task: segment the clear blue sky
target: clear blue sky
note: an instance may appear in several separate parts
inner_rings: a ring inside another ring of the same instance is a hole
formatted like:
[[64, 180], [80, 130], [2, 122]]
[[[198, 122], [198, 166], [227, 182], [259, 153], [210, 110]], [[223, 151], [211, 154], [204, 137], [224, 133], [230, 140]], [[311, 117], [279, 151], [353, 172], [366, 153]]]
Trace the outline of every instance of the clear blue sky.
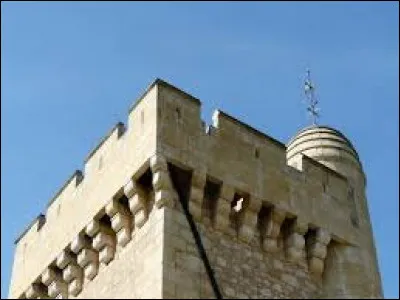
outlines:
[[218, 107], [283, 142], [308, 123], [303, 100], [303, 79], [306, 67], [310, 66], [317, 86], [322, 116], [321, 122], [343, 131], [357, 148], [368, 177], [367, 191], [386, 297], [398, 297], [399, 263], [399, 167], [399, 29], [399, 6], [397, 2], [279, 3], [268, 2], [138, 3], [119, 2], [67, 3], [13, 3], [1, 2], [1, 257], [1, 297], [7, 297], [14, 249], [13, 241], [32, 219], [45, 209], [47, 203], [74, 170], [82, 168], [85, 156], [117, 121], [126, 121], [129, 106], [157, 76], [202, 99], [203, 105], [203, 118], [210, 123], [212, 110]]

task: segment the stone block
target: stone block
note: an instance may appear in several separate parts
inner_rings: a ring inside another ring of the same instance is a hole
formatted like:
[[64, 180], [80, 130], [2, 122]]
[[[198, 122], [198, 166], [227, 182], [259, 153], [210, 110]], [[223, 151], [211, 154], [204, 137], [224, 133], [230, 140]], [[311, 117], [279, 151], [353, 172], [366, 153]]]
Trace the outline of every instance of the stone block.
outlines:
[[86, 249], [81, 250], [77, 257], [77, 262], [79, 266], [84, 267], [91, 263], [99, 261], [98, 260], [98, 252], [92, 249], [84, 248]]
[[202, 213], [202, 209], [198, 202], [189, 202], [189, 210], [191, 214], [196, 221], [200, 221], [201, 219]]
[[280, 224], [277, 223], [271, 220], [267, 222], [265, 231], [265, 235], [268, 237], [276, 238], [279, 235], [280, 231]]
[[34, 283], [30, 285], [25, 292], [25, 297], [28, 299], [43, 298], [47, 296], [43, 288], [38, 283]]
[[83, 271], [78, 265], [74, 264], [69, 264], [63, 271], [63, 279], [68, 283], [75, 279], [76, 278], [81, 278], [83, 275]]
[[217, 230], [225, 231], [229, 226], [230, 222], [228, 217], [226, 216], [218, 215], [220, 216], [216, 216], [214, 224], [214, 228]]
[[235, 191], [234, 187], [228, 184], [223, 183], [221, 188], [220, 197], [220, 198], [224, 199], [229, 203], [233, 200]]
[[263, 249], [268, 252], [275, 253], [273, 252], [277, 252], [278, 248], [277, 241], [276, 239], [266, 237], [263, 241]]
[[111, 226], [115, 233], [116, 232], [117, 232], [123, 228], [130, 229], [131, 225], [130, 226], [131, 218], [128, 214], [127, 214], [119, 212], [116, 213], [115, 213], [111, 219]]
[[250, 227], [255, 228], [257, 223], [257, 213], [251, 210], [246, 210], [243, 217], [242, 224], [244, 224]]
[[309, 271], [313, 273], [320, 274], [322, 274], [324, 267], [324, 261], [317, 257], [311, 257], [309, 260]]
[[92, 237], [97, 234], [97, 233], [100, 229], [100, 223], [96, 220], [91, 220], [89, 224], [86, 226], [85, 230], [86, 234]]
[[153, 173], [162, 170], [166, 171], [167, 169], [167, 162], [164, 156], [158, 154], [153, 156], [150, 159], [150, 167]]
[[300, 249], [292, 247], [288, 248], [287, 249], [287, 257], [289, 261], [294, 262], [298, 262], [303, 256], [303, 251]]
[[147, 212], [143, 209], [138, 211], [137, 211], [134, 218], [135, 222], [135, 227], [140, 228], [144, 225], [148, 218], [148, 216]]
[[99, 266], [97, 261], [87, 264], [84, 268], [84, 275], [88, 280], [92, 280], [98, 273]]
[[326, 229], [319, 228], [316, 233], [316, 240], [321, 243], [325, 245], [328, 245], [331, 239], [331, 235], [330, 235], [329, 231], [325, 230]]
[[217, 216], [222, 214], [226, 215], [229, 215], [231, 211], [231, 206], [230, 202], [225, 199], [221, 198], [219, 198], [216, 205], [216, 217], [219, 217]]
[[90, 247], [90, 244], [83, 234], [80, 234], [76, 236], [71, 243], [70, 248], [73, 253], [78, 254], [83, 248], [87, 248]]
[[99, 231], [94, 237], [92, 243], [93, 248], [99, 251], [103, 248], [107, 246], [110, 247], [114, 247], [115, 245], [115, 241], [114, 236], [110, 234], [103, 231]]
[[202, 203], [203, 199], [203, 189], [202, 189], [195, 187], [192, 186], [190, 196], [190, 201], [192, 201], [198, 203]]
[[252, 239], [254, 236], [254, 231], [255, 229], [256, 228], [245, 225], [242, 225], [239, 229], [239, 231], [238, 236], [240, 240], [246, 243], [249, 243]]
[[272, 208], [269, 218], [271, 220], [278, 224], [282, 223], [286, 215], [286, 212], [282, 209], [275, 206], [275, 207]]
[[82, 290], [83, 285], [82, 283], [82, 279], [75, 279], [71, 281], [68, 286], [68, 292], [73, 296], [77, 296]]
[[55, 270], [51, 267], [47, 267], [43, 272], [41, 276], [41, 279], [44, 285], [49, 286], [53, 280], [54, 281], [57, 277], [58, 279], [58, 274], [56, 274]]
[[132, 214], [136, 214], [139, 210], [141, 210], [145, 209], [145, 196], [140, 194], [141, 193], [135, 193], [129, 200], [129, 207]]
[[325, 259], [325, 258], [327, 254], [327, 250], [326, 246], [322, 244], [317, 242], [318, 243], [313, 244], [309, 249], [309, 256], [316, 257], [323, 259]]
[[303, 235], [307, 232], [308, 228], [308, 221], [303, 218], [297, 217], [294, 221], [292, 225], [291, 232], [296, 233]]
[[106, 264], [106, 265], [110, 263], [113, 259], [115, 254], [115, 247], [111, 246], [106, 246], [102, 248], [99, 253], [99, 261], [102, 263]]
[[48, 287], [48, 294], [49, 296], [54, 298], [58, 296], [61, 296], [63, 300], [64, 299], [67, 297], [68, 293], [68, 288], [66, 283], [60, 280], [54, 280], [56, 281], [52, 281]]
[[296, 287], [298, 286], [298, 282], [296, 278], [296, 277], [293, 276], [289, 274], [282, 274], [281, 276], [281, 280], [286, 283], [287, 283], [292, 287]]
[[171, 184], [169, 174], [167, 171], [159, 171], [154, 174], [153, 175], [153, 181], [152, 179], [153, 188], [156, 190], [166, 189], [170, 189], [171, 188]]
[[58, 256], [56, 260], [56, 264], [58, 268], [63, 269], [70, 263], [74, 261], [74, 257], [71, 254], [71, 253], [65, 250], [63, 250]]
[[131, 236], [130, 229], [125, 228], [121, 228], [116, 234], [117, 243], [123, 247], [125, 247], [131, 240]]
[[113, 198], [107, 203], [105, 207], [105, 211], [108, 216], [112, 217], [118, 212], [124, 211], [123, 210], [123, 208], [121, 204], [118, 200]]
[[137, 187], [135, 183], [131, 178], [124, 186], [124, 192], [125, 196], [129, 199], [136, 193]]
[[301, 235], [296, 233], [293, 233], [287, 238], [286, 243], [287, 247], [293, 247], [301, 249], [302, 248], [305, 246], [305, 241], [304, 236]]
[[157, 208], [160, 208], [165, 205], [168, 206], [170, 206], [173, 201], [173, 197], [171, 192], [167, 190], [158, 190], [155, 195], [155, 204]]

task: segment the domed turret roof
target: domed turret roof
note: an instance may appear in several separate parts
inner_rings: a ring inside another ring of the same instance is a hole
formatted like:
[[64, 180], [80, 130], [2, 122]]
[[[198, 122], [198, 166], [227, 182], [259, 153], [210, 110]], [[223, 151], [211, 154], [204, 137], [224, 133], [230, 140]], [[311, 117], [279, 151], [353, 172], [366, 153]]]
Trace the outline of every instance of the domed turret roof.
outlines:
[[305, 128], [300, 131], [291, 139], [287, 145], [287, 159], [291, 158], [297, 154], [302, 153], [317, 160], [328, 158], [332, 159], [336, 158], [350, 160], [361, 167], [359, 157], [352, 143], [339, 131], [328, 126], [313, 125]]

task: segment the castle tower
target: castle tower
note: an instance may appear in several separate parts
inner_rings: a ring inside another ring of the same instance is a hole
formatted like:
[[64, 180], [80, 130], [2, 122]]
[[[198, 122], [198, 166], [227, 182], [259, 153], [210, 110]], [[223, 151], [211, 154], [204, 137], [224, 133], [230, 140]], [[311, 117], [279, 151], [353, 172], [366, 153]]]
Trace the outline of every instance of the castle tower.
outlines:
[[365, 190], [366, 186], [366, 177], [357, 153], [350, 141], [339, 131], [326, 126], [311, 126], [299, 132], [288, 144], [287, 153], [288, 164], [299, 167], [303, 153], [344, 176], [348, 182], [348, 203], [351, 207], [351, 221], [356, 230], [355, 238], [348, 244], [338, 244], [332, 245], [330, 259], [326, 266], [327, 270], [324, 280], [324, 295], [330, 298], [337, 297], [337, 298], [350, 297], [373, 298], [382, 297], [381, 283], [378, 266]]
[[34, 220], [17, 240], [9, 296], [15, 298], [254, 298], [382, 297], [365, 195], [365, 178], [355, 150], [343, 135], [331, 128], [317, 127], [300, 132], [288, 146], [264, 134], [221, 111], [214, 112], [212, 125], [206, 126], [201, 119], [201, 101], [162, 80], [157, 79], [130, 110], [127, 126], [119, 122], [86, 158], [83, 171], [76, 171], [49, 203], [47, 209]]

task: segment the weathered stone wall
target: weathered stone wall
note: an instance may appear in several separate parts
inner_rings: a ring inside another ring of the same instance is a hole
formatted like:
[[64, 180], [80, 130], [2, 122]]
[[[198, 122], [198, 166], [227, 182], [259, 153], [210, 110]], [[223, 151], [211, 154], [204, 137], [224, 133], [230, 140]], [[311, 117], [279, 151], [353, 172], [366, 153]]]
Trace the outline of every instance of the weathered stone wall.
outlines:
[[[107, 202], [93, 218], [64, 248], [23, 291], [18, 297], [23, 298], [95, 298], [162, 298], [162, 272], [164, 233], [164, 208], [157, 194], [158, 188], [156, 179], [153, 184], [148, 170], [137, 179], [129, 180], [119, 191], [114, 198]], [[29, 260], [35, 259], [27, 254]]]
[[[189, 99], [178, 92], [162, 85], [159, 89], [159, 120], [157, 149], [171, 162], [179, 166], [197, 171], [223, 182], [234, 190], [248, 193], [253, 196], [284, 208], [294, 215], [299, 215], [307, 219], [309, 223], [328, 229], [337, 238], [349, 241], [354, 240], [355, 231], [350, 219], [351, 207], [347, 200], [347, 179], [315, 161], [302, 157], [301, 164], [295, 168], [287, 165], [285, 145], [253, 129], [222, 112], [218, 111], [213, 115], [213, 124], [208, 134], [200, 120], [200, 107], [198, 103]], [[177, 108], [180, 112], [180, 120], [174, 118]]]
[[[256, 235], [250, 244], [243, 243], [233, 236], [216, 230], [209, 225], [197, 223], [199, 232], [212, 268], [214, 270], [217, 283], [224, 298], [249, 299], [298, 298], [318, 298], [320, 292], [321, 276], [314, 276], [309, 272], [306, 258], [296, 263], [288, 261], [282, 241], [276, 253], [270, 253], [263, 250], [260, 244], [259, 234]], [[214, 293], [187, 221], [183, 213], [177, 210], [169, 210], [165, 225], [166, 235], [164, 263], [164, 283], [163, 292], [164, 298], [216, 298]]]
[[[288, 164], [285, 145], [220, 111], [214, 113], [212, 125], [207, 128], [200, 118], [201, 103], [197, 99], [157, 79], [130, 112], [127, 129], [120, 125], [91, 153], [85, 163], [84, 172], [76, 172], [49, 205], [44, 217], [38, 218], [19, 239], [17, 243], [9, 297], [114, 298], [208, 298], [214, 296], [207, 271], [185, 214], [186, 211], [197, 228], [218, 285], [225, 298], [308, 298], [337, 296], [350, 297], [381, 297], [381, 290], [379, 277], [373, 251], [373, 244], [364, 192], [363, 178], [348, 176], [346, 172], [354, 172], [351, 166], [336, 168], [335, 162], [326, 166], [301, 154], [295, 155]], [[361, 208], [359, 227], [354, 222], [354, 200]], [[213, 183], [219, 191], [212, 197], [207, 192]], [[354, 186], [355, 197], [350, 202], [348, 192]], [[364, 261], [371, 261], [372, 267], [367, 267]]]
[[[163, 210], [154, 209], [151, 213], [146, 223], [138, 230], [132, 234], [132, 240], [124, 247], [118, 247], [114, 259], [107, 266], [103, 265], [99, 270], [99, 274], [91, 281], [87, 280], [84, 284], [82, 291], [77, 298], [86, 299], [91, 298], [112, 299], [116, 298], [133, 299], [158, 299], [162, 297], [162, 261], [164, 222]], [[70, 294], [70, 298], [73, 298]]]
[[59, 192], [49, 204], [47, 209], [44, 213], [45, 219], [43, 226], [38, 227], [36, 223], [32, 224], [20, 238], [16, 246], [14, 263], [9, 294], [11, 298], [18, 297], [45, 269], [54, 259], [75, 237], [119, 190], [121, 186], [148, 164], [148, 160], [156, 152], [156, 119], [157, 87], [152, 87], [130, 113], [126, 131], [122, 131], [118, 128], [114, 129], [111, 133], [86, 160], [82, 179], [77, 180], [77, 175], [73, 176], [63, 189]]
[[[336, 150], [338, 145], [320, 141], [313, 145], [315, 155], [313, 160], [301, 154], [288, 163], [286, 156], [287, 152], [285, 145], [261, 133], [221, 111], [217, 111], [213, 117], [213, 124], [206, 129], [200, 121], [200, 104], [168, 86], [161, 86], [159, 92], [159, 104], [158, 151], [164, 155], [168, 161], [193, 173], [189, 203], [189, 209], [195, 220], [202, 220], [204, 200], [202, 193], [206, 177], [222, 183], [221, 194], [215, 205], [215, 215], [212, 221], [214, 230], [225, 231], [232, 211], [231, 206], [236, 194], [247, 195], [247, 205], [244, 209], [236, 234], [241, 241], [248, 242], [255, 230], [255, 221], [261, 201], [264, 205], [284, 211], [286, 219], [293, 218], [301, 224], [292, 229], [294, 235], [288, 238], [286, 256], [291, 259], [300, 252], [306, 250], [309, 269], [325, 271], [325, 259], [327, 255], [330, 262], [329, 274], [325, 274], [321, 294], [325, 297], [382, 297], [382, 292], [365, 195], [364, 177], [361, 166], [349, 160], [338, 151], [336, 157], [326, 162], [323, 157], [329, 151]], [[267, 234], [266, 249], [270, 248], [276, 238], [276, 232], [282, 224], [276, 223], [273, 230]], [[326, 232], [318, 235], [318, 242], [308, 249], [307, 242], [309, 232]], [[349, 197], [349, 190], [354, 190], [354, 198]], [[358, 216], [358, 224], [353, 219]], [[318, 148], [323, 143], [324, 147]]]

